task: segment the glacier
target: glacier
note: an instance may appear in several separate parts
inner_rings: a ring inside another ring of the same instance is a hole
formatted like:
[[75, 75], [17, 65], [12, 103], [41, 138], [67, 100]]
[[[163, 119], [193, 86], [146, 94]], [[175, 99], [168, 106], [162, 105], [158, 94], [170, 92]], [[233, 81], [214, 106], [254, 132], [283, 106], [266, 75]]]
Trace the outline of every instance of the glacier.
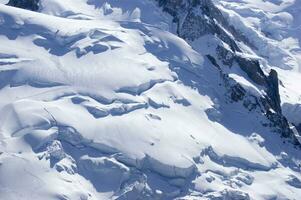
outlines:
[[301, 30], [301, 2], [294, 0], [125, 0], [39, 0], [23, 0], [27, 3], [37, 2], [33, 8], [9, 1], [1, 0], [0, 9], [0, 200], [34, 199], [57, 200], [142, 199], [257, 199], [301, 199], [301, 156], [300, 152], [301, 112], [301, 64], [300, 34]]

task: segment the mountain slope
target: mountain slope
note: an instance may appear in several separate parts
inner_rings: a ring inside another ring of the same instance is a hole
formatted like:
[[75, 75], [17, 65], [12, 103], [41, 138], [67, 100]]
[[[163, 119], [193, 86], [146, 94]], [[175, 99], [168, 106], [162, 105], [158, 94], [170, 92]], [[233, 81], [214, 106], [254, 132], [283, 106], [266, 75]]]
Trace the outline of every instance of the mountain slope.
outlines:
[[[182, 20], [186, 10], [172, 15], [165, 2], [135, 0], [128, 2], [109, 0], [48, 1], [41, 0], [38, 12], [0, 5], [0, 121], [0, 199], [236, 199], [297, 199], [301, 197], [300, 149], [292, 143], [298, 144], [298, 133], [290, 128], [290, 124], [283, 115], [277, 95], [278, 80], [259, 85], [239, 62], [240, 58], [245, 62], [253, 58], [266, 61], [265, 67], [256, 68], [267, 82], [271, 68], [277, 70], [281, 81], [289, 73], [300, 74], [288, 70], [283, 72], [274, 66], [258, 52], [253, 51], [246, 41], [237, 42], [222, 23], [219, 28], [227, 33], [227, 37], [216, 35], [216, 29], [189, 39], [197, 28], [188, 24], [181, 31], [175, 16]], [[216, 1], [214, 5], [229, 24], [226, 13], [240, 13], [235, 9], [235, 3], [228, 1]], [[234, 52], [236, 61], [229, 65], [226, 58], [217, 51], [217, 47], [223, 47], [226, 52]], [[284, 91], [294, 90], [280, 86], [280, 100], [285, 103]], [[258, 5], [242, 1], [250, 9]], [[209, 14], [199, 16], [216, 17], [209, 9]], [[211, 1], [200, 1], [206, 3], [212, 7]], [[191, 6], [190, 1], [182, 1]], [[286, 98], [296, 103], [293, 98]], [[229, 47], [232, 42], [234, 50]]]

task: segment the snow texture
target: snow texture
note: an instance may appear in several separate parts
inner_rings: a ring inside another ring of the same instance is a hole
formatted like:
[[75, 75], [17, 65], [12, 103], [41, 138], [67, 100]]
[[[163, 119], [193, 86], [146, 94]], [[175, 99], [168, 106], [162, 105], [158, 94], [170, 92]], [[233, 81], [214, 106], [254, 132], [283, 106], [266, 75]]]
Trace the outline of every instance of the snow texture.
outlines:
[[[214, 35], [208, 34], [193, 41], [183, 39], [177, 36], [173, 17], [166, 12], [153, 0], [130, 0], [126, 1], [106, 0], [40, 0], [38, 12], [8, 6], [1, 0], [0, 9], [0, 200], [35, 199], [51, 200], [142, 199], [263, 199], [301, 199], [301, 159], [300, 148], [273, 131], [273, 127], [266, 126], [268, 120], [259, 109], [247, 108], [242, 101], [232, 101], [220, 71], [206, 55], [214, 51], [218, 41]], [[212, 1], [231, 24], [244, 35], [252, 45], [240, 44], [244, 54], [258, 58], [265, 73], [275, 68], [279, 75], [282, 112], [293, 125], [301, 124], [301, 87], [300, 80], [301, 52], [300, 48], [301, 2], [292, 0], [216, 0]], [[228, 76], [250, 94], [249, 105], [264, 94], [262, 88], [237, 67], [227, 69]]]

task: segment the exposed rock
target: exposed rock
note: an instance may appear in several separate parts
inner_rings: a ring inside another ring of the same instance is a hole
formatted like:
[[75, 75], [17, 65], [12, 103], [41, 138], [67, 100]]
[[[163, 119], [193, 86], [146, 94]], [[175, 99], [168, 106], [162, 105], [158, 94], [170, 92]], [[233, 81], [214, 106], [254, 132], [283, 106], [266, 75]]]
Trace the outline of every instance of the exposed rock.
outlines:
[[[259, 60], [245, 56], [243, 54], [237, 43], [237, 40], [243, 42], [253, 48], [253, 45], [238, 31], [232, 26], [228, 22], [221, 12], [214, 4], [211, 0], [157, 0], [164, 11], [165, 11], [174, 17], [174, 21], [177, 25], [177, 34], [184, 39], [192, 41], [197, 39], [204, 35], [209, 34], [214, 35], [221, 40], [221, 43], [226, 45], [218, 45], [216, 49], [216, 53], [218, 61], [213, 58], [216, 56], [207, 55], [207, 57], [214, 66], [218, 68], [233, 102], [243, 101], [243, 105], [249, 110], [253, 110], [257, 108], [264, 113], [267, 118], [271, 123], [269, 126], [273, 127], [285, 137], [291, 137], [295, 143], [298, 143], [292, 131], [286, 118], [282, 115], [277, 72], [273, 69], [267, 77], [261, 68]], [[250, 94], [238, 83], [234, 79], [230, 78], [219, 63], [221, 63], [225, 66], [231, 67], [235, 61], [239, 66], [253, 82], [263, 87], [265, 90], [266, 95], [262, 95], [260, 98]]]
[[255, 59], [252, 59], [236, 55], [235, 58], [235, 62], [236, 60], [242, 70], [247, 74], [249, 78], [257, 84], [261, 85], [265, 85], [266, 83], [266, 77], [260, 67], [259, 61]]
[[267, 85], [268, 83], [267, 91], [268, 95], [271, 99], [270, 105], [271, 103], [272, 105], [272, 106], [276, 112], [281, 113], [281, 105], [280, 107], [281, 102], [279, 92], [279, 86], [278, 81], [279, 83], [278, 76], [278, 75], [276, 71], [272, 69], [267, 79]]
[[232, 66], [232, 65], [235, 60], [235, 56], [234, 52], [230, 51], [224, 47], [220, 45], [216, 48], [217, 56], [217, 58], [222, 61], [223, 64], [228, 66]]
[[11, 6], [25, 9], [29, 10], [36, 11], [39, 9], [39, 0], [10, 0], [7, 5]]
[[159, 0], [159, 5], [163, 6], [163, 9], [174, 17], [174, 22], [176, 22], [178, 27], [177, 31], [179, 36], [185, 39], [192, 40], [192, 41], [206, 34], [216, 34], [221, 40], [229, 45], [231, 49], [236, 51], [240, 51], [232, 36], [226, 32], [224, 28], [219, 24], [227, 24], [227, 22], [222, 15], [218, 8], [215, 7], [211, 0]]

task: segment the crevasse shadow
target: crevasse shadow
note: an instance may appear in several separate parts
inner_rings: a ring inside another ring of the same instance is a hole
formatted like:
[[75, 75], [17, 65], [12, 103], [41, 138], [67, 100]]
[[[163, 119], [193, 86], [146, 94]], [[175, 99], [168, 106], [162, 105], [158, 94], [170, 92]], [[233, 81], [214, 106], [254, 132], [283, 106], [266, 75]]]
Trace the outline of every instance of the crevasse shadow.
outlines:
[[84, 55], [90, 52], [94, 54], [98, 54], [109, 50], [109, 47], [98, 42], [102, 42], [101, 39], [107, 40], [111, 39], [116, 40], [115, 38], [106, 37], [102, 38], [98, 41], [95, 41], [89, 45], [81, 49], [74, 44], [90, 35], [86, 32], [75, 33], [77, 34], [69, 35], [61, 34], [58, 29], [55, 33], [43, 26], [34, 24], [31, 24], [24, 22], [24, 24], [18, 24], [15, 19], [8, 15], [2, 14], [3, 23], [1, 24], [0, 35], [5, 35], [9, 40], [15, 40], [19, 37], [24, 37], [34, 35], [37, 37], [33, 41], [34, 44], [40, 47], [42, 47], [50, 53], [56, 56], [63, 56], [71, 51], [75, 51], [77, 57], [79, 58]]
[[[264, 145], [267, 150], [275, 156], [280, 155], [283, 151], [290, 155], [294, 155], [300, 159], [301, 157], [297, 150], [293, 145], [281, 138], [279, 134], [272, 132], [270, 127], [263, 126], [263, 124], [267, 119], [260, 112], [254, 111], [250, 111], [243, 106], [241, 102], [236, 102], [232, 103], [225, 101], [227, 92], [226, 86], [224, 84], [222, 76], [216, 67], [204, 56], [204, 63], [193, 63], [188, 59], [183, 60], [182, 58], [183, 52], [180, 46], [177, 46], [172, 43], [165, 43], [169, 40], [165, 40], [164, 42], [146, 42], [145, 47], [146, 51], [151, 53], [162, 61], [167, 61], [169, 64], [170, 70], [176, 73], [179, 80], [185, 85], [189, 87], [194, 88], [202, 95], [208, 96], [216, 105], [213, 106], [217, 116], [209, 114], [211, 112], [206, 112], [209, 120], [220, 124], [232, 132], [247, 138], [251, 137], [253, 133], [259, 134], [264, 140]], [[153, 27], [149, 27], [133, 22], [125, 22], [122, 26], [129, 29], [137, 29], [146, 34], [151, 36], [153, 31], [160, 31]], [[293, 162], [287, 160], [293, 159], [291, 158], [285, 160], [279, 159], [279, 162], [295, 171], [300, 171], [300, 168]]]

